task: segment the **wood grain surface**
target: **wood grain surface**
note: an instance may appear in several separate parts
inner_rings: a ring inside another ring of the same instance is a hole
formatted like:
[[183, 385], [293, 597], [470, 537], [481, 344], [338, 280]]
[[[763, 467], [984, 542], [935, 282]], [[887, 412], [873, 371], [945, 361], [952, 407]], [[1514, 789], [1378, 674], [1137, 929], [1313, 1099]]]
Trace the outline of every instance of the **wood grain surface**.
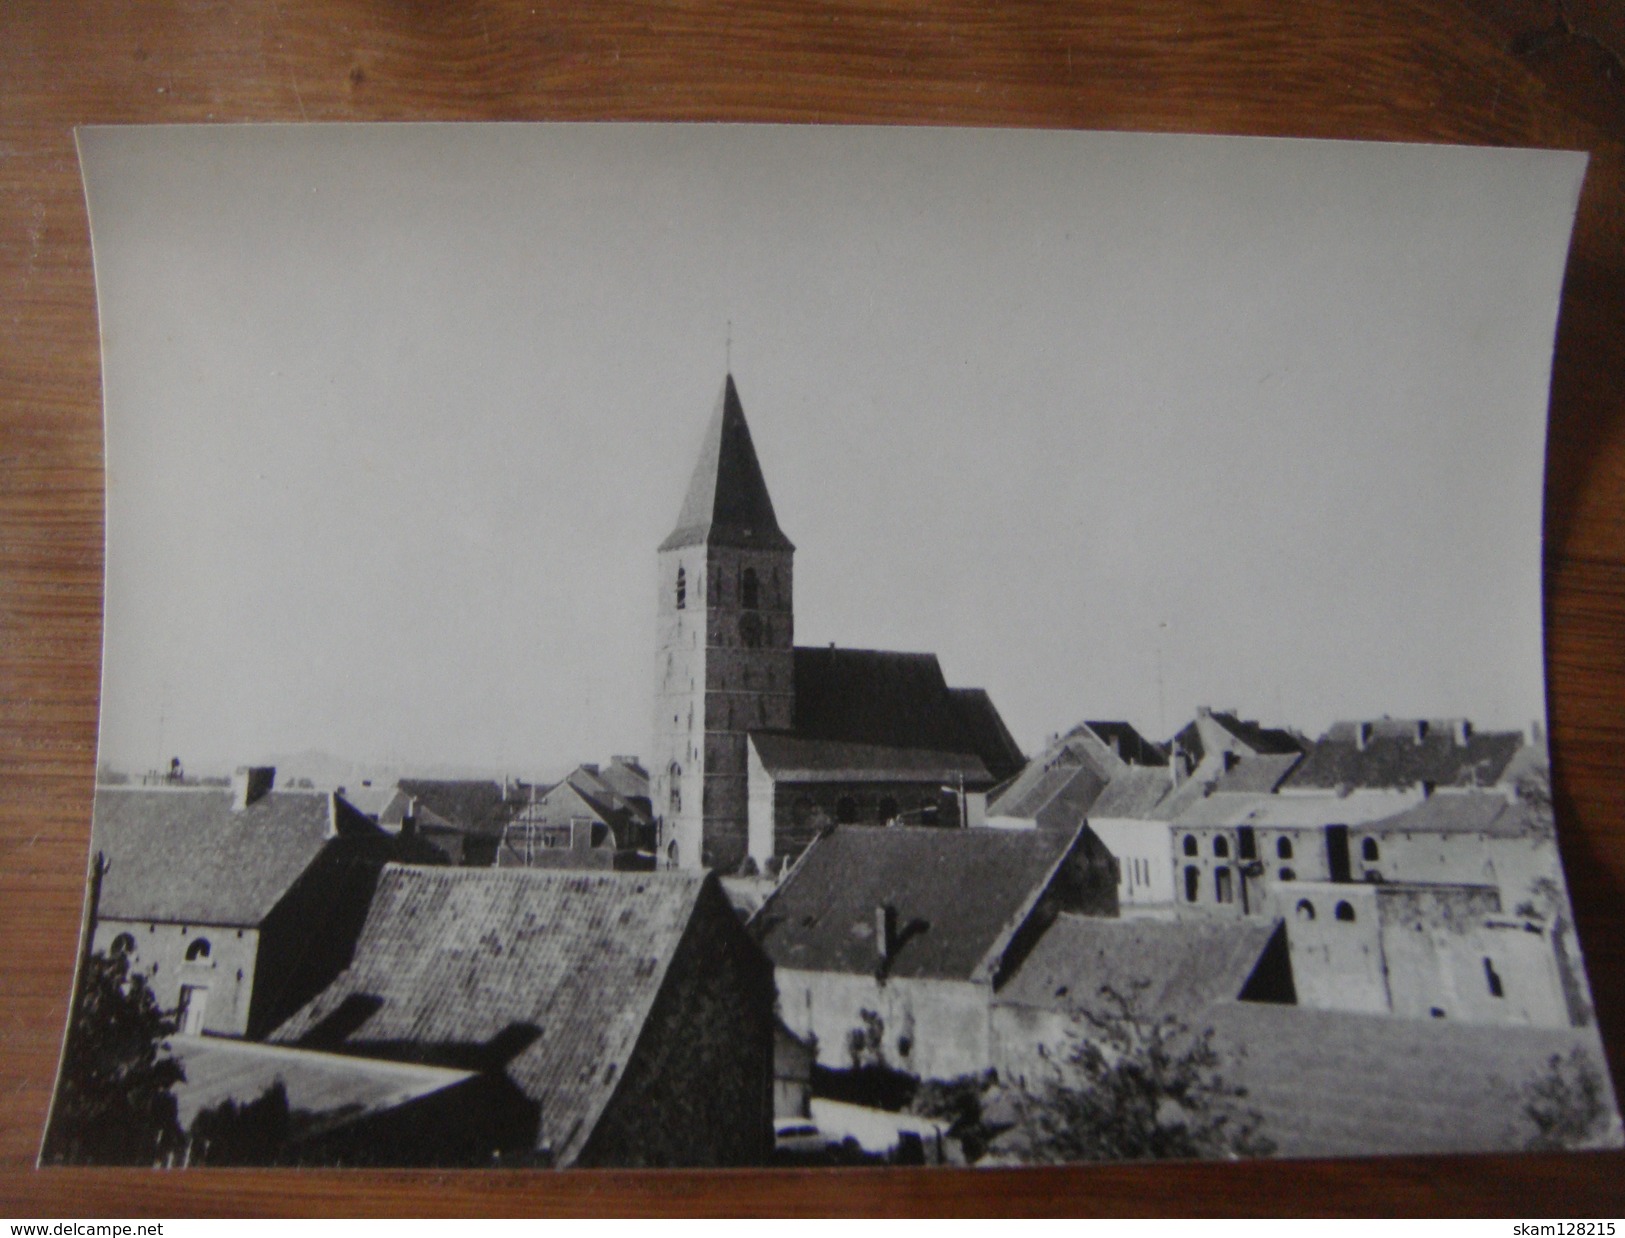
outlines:
[[1578, 1217], [1621, 1212], [1625, 1155], [1470, 1157], [1045, 1170], [510, 1174], [44, 1171], [33, 1169], [64, 1021], [85, 865], [96, 741], [103, 549], [102, 446], [97, 330], [89, 238], [71, 131], [78, 123], [548, 119], [635, 119], [995, 125], [1237, 133], [1581, 148], [1593, 152], [1565, 285], [1556, 353], [1547, 481], [1546, 564], [1550, 714], [1563, 851], [1617, 1086], [1625, 1056], [1625, 827], [1625, 168], [1625, 22], [1601, 0], [1442, 0], [1428, 5], [1378, 0], [1206, 0], [1084, 3], [855, 0], [845, 3], [546, 4], [543, 0], [87, 3], [10, 0], [0, 7], [0, 853], [0, 1216], [355, 1214], [743, 1213], [1451, 1213]]

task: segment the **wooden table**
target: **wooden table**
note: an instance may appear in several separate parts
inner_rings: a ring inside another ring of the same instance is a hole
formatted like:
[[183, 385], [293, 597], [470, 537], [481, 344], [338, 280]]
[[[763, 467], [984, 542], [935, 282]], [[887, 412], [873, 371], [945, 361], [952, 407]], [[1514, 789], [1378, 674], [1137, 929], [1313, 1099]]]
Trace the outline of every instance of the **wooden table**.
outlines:
[[1625, 20], [1595, 2], [1535, 0], [1329, 0], [975, 4], [966, 0], [576, 5], [564, 10], [532, 0], [472, 0], [464, 4], [264, 1], [128, 4], [13, 0], [0, 7], [0, 748], [0, 1214], [19, 1218], [308, 1212], [374, 1214], [617, 1212], [1470, 1213], [1579, 1218], [1620, 1211], [1625, 1153], [1006, 1171], [497, 1174], [39, 1172], [32, 1169], [63, 1028], [82, 888], [95, 757], [103, 536], [98, 343], [90, 251], [71, 128], [85, 122], [599, 119], [927, 123], [1215, 132], [1585, 148], [1593, 154], [1567, 275], [1555, 366], [1546, 514], [1548, 650], [1556, 788], [1571, 887], [1617, 1082], [1625, 1059], [1625, 965], [1620, 898], [1625, 879], [1625, 601], [1625, 61]]

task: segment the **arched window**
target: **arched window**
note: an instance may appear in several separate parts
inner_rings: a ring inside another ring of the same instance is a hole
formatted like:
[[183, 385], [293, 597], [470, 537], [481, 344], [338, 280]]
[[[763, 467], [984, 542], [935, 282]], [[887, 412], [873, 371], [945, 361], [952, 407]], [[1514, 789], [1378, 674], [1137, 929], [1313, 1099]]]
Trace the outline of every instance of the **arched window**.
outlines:
[[1215, 871], [1215, 894], [1217, 903], [1228, 904], [1234, 901], [1231, 871], [1227, 866], [1220, 866]]
[[753, 568], [746, 568], [742, 574], [741, 583], [741, 603], [743, 608], [747, 610], [755, 610], [759, 608], [759, 586], [757, 574]]
[[133, 936], [127, 932], [122, 932], [117, 935], [110, 944], [109, 951], [112, 957], [126, 956], [133, 952], [136, 944]]
[[1340, 901], [1336, 904], [1335, 913], [1336, 920], [1344, 922], [1354, 922], [1356, 918], [1355, 912], [1351, 904], [1346, 901]]
[[1289, 882], [1295, 880], [1295, 870], [1290, 867], [1282, 867], [1278, 870], [1278, 879], [1283, 882]]
[[1306, 899], [1301, 899], [1296, 906], [1296, 914], [1298, 919], [1306, 921], [1313, 921], [1316, 917], [1315, 909], [1312, 903]]
[[1194, 903], [1198, 901], [1199, 893], [1200, 870], [1195, 866], [1187, 866], [1184, 873], [1185, 889], [1185, 897], [1187, 902]]
[[670, 783], [669, 796], [670, 814], [675, 815], [681, 814], [681, 792], [680, 787], [681, 767], [674, 761], [669, 770]]
[[1294, 854], [1292, 842], [1290, 838], [1283, 836], [1277, 839], [1276, 849], [1278, 858], [1285, 860], [1293, 858]]
[[1188, 835], [1184, 838], [1183, 848], [1185, 856], [1196, 856], [1199, 852], [1197, 841], [1194, 836]]
[[1213, 840], [1212, 848], [1214, 856], [1222, 858], [1228, 858], [1230, 851], [1228, 839], [1222, 835], [1216, 835]]
[[843, 796], [837, 801], [836, 810], [837, 824], [851, 824], [857, 821], [857, 804], [852, 796]]
[[1367, 837], [1362, 843], [1362, 859], [1367, 862], [1377, 862], [1380, 857], [1378, 844], [1375, 839]]
[[679, 858], [679, 851], [677, 841], [672, 841], [667, 848], [667, 856], [669, 865], [674, 868], [678, 866]]
[[211, 946], [209, 940], [200, 937], [190, 943], [185, 953], [185, 959], [189, 962], [195, 962], [208, 959], [211, 953]]
[[679, 565], [676, 581], [676, 609], [681, 610], [686, 608], [686, 570]]

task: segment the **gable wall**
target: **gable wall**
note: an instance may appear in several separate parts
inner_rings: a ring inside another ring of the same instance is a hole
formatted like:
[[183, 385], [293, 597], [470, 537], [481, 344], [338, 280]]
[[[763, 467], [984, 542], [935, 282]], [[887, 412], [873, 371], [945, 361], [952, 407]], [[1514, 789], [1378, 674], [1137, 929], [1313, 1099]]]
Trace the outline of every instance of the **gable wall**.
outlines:
[[703, 890], [622, 1079], [575, 1163], [582, 1166], [653, 1167], [765, 1165], [771, 1159], [774, 1075], [774, 990], [771, 964], [745, 932], [712, 879]]
[[[129, 955], [131, 973], [144, 976], [159, 1006], [170, 1014], [177, 1010], [183, 985], [199, 986], [207, 990], [202, 1030], [220, 1036], [244, 1036], [250, 1026], [250, 1000], [255, 980], [259, 933], [251, 928], [108, 919], [97, 922], [92, 937], [92, 950], [110, 955], [113, 941], [125, 932], [136, 942]], [[200, 938], [209, 941], [209, 959], [186, 962], [186, 951]]]

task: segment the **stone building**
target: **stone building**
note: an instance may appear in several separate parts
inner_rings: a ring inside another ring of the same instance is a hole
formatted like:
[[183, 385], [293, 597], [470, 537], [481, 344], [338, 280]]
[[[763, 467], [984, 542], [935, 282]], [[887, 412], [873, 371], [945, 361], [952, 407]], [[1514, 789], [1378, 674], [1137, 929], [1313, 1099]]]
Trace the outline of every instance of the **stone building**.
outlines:
[[775, 1018], [772, 966], [738, 921], [712, 874], [584, 872], [391, 866], [384, 872], [351, 963], [330, 987], [274, 1033], [276, 1043], [363, 1056], [477, 1069], [506, 1080], [534, 1106], [537, 1122], [525, 1159], [537, 1165], [650, 1167], [759, 1165], [769, 1162], [773, 1144]]
[[1565, 962], [1551, 939], [1549, 926], [1539, 919], [1503, 914], [1499, 893], [1489, 885], [1371, 884], [1307, 882], [1277, 889], [1272, 910], [1285, 918], [1299, 1004], [1316, 1008], [1468, 1022], [1568, 1027], [1573, 1021], [1562, 971]]
[[[755, 868], [778, 868], [827, 822], [881, 824], [896, 818], [969, 817], [969, 800], [1020, 768], [1022, 756], [984, 691], [949, 688], [934, 655], [794, 647], [793, 546], [777, 522], [732, 375], [727, 376], [677, 523], [658, 550], [657, 656], [651, 777], [661, 859], [667, 866], [736, 872], [749, 860]], [[787, 764], [776, 761], [784, 745], [750, 746], [757, 733], [804, 740]], [[944, 787], [952, 788], [956, 812], [942, 813]], [[841, 747], [819, 755], [807, 743]]]
[[923, 1078], [950, 1078], [987, 1070], [993, 1065], [992, 1007], [994, 996], [1049, 926], [1065, 911], [1108, 916], [1116, 912], [1110, 856], [1085, 826], [1072, 833], [1032, 830], [838, 827], [816, 840], [748, 924], [774, 963], [782, 1020], [793, 1034], [816, 1045], [819, 1064], [835, 1069], [880, 1062]]
[[320, 990], [344, 965], [359, 932], [370, 895], [384, 865], [395, 858], [428, 858], [414, 839], [389, 836], [335, 794], [273, 790], [274, 768], [238, 769], [232, 789], [187, 786], [98, 788], [91, 845], [106, 861], [92, 933], [92, 949], [127, 955], [132, 971], [146, 977], [161, 1008], [177, 1011], [182, 1032], [260, 1037]]

